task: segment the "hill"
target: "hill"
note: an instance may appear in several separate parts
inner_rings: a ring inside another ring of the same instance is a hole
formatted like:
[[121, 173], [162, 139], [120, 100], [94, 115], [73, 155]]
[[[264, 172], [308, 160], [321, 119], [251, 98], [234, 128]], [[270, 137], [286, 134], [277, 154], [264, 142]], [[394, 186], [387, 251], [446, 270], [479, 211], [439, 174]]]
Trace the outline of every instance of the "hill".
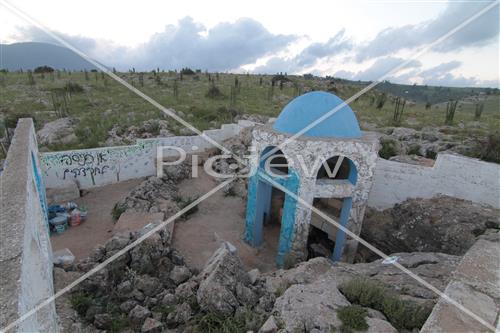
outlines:
[[21, 69], [25, 70], [29, 69], [33, 69], [39, 66], [46, 65], [56, 69], [77, 70], [87, 69], [88, 70], [95, 69], [95, 66], [88, 62], [72, 51], [66, 48], [51, 44], [34, 42], [28, 42], [24, 43], [0, 44], [0, 69], [5, 69], [12, 71]]

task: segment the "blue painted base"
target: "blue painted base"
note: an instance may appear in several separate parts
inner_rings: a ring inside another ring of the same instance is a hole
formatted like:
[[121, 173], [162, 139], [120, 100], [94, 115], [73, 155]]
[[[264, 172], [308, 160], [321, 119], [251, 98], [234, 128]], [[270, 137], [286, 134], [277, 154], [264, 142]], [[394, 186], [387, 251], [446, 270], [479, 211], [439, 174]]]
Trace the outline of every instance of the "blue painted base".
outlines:
[[[289, 191], [297, 195], [300, 182], [298, 175], [293, 169], [289, 168], [289, 173], [287, 177], [277, 177], [267, 174], [263, 168], [259, 167], [253, 176], [249, 178], [248, 194], [246, 216], [246, 222], [244, 238], [246, 242], [255, 247], [260, 246], [263, 240], [262, 234], [264, 220], [270, 216], [272, 185], [271, 181], [275, 181]], [[296, 200], [291, 196], [285, 194], [285, 198], [282, 217], [278, 252], [276, 260], [278, 267], [283, 266], [285, 256], [290, 251], [293, 239], [295, 219], [297, 204]]]

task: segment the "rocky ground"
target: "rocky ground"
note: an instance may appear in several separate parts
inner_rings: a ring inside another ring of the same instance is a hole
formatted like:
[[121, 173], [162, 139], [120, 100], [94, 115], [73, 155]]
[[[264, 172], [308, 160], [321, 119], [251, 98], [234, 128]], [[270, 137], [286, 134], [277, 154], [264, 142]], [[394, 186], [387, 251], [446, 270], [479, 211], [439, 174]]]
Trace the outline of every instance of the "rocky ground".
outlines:
[[[500, 224], [500, 211], [487, 206], [484, 206], [468, 201], [446, 196], [441, 196], [430, 199], [411, 199], [381, 212], [368, 208], [365, 215], [361, 237], [386, 253], [419, 251], [428, 252], [439, 252], [462, 256], [472, 245], [480, 235], [499, 232]], [[361, 252], [366, 255], [365, 260], [370, 258], [369, 252]]]
[[452, 152], [471, 157], [481, 158], [487, 161], [500, 163], [500, 147], [498, 134], [493, 134], [487, 137], [483, 136], [463, 135], [453, 128], [445, 126], [439, 127], [425, 127], [420, 130], [416, 130], [411, 128], [399, 127], [373, 128], [374, 131], [381, 133], [380, 139], [381, 147], [379, 155], [384, 158], [389, 159], [394, 156], [401, 155], [415, 155], [431, 159], [435, 159], [439, 152]]
[[135, 144], [136, 140], [157, 137], [165, 137], [174, 136], [174, 134], [170, 131], [169, 122], [161, 119], [150, 119], [152, 120], [147, 120], [136, 126], [129, 126], [125, 127], [118, 124], [114, 126], [108, 133], [108, 137], [106, 141], [106, 146]]
[[[155, 234], [82, 283], [72, 294], [62, 297], [57, 303], [63, 329], [68, 332], [108, 330], [112, 332], [125, 331], [158, 332], [169, 329], [173, 332], [245, 332], [249, 330], [266, 332], [325, 332], [345, 326], [337, 312], [358, 303], [364, 306], [368, 332], [393, 332], [406, 329], [398, 316], [383, 308], [354, 299], [351, 291], [345, 287], [351, 281], [364, 277], [372, 283], [382, 286], [398, 300], [400, 306], [411, 307], [427, 314], [438, 297], [410, 277], [391, 265], [380, 260], [361, 264], [331, 263], [327, 258], [316, 258], [288, 270], [280, 270], [267, 274], [262, 274], [257, 270], [245, 271], [234, 247], [229, 243], [223, 241], [200, 273], [186, 266], [183, 259], [170, 244], [170, 236], [165, 230]], [[440, 289], [444, 288], [460, 257], [438, 253], [398, 253], [400, 263]], [[56, 268], [56, 287], [61, 288], [63, 284], [88, 271], [134, 241], [150, 229], [146, 228], [138, 232], [115, 236], [104, 245], [96, 248], [90, 256], [64, 269]]]

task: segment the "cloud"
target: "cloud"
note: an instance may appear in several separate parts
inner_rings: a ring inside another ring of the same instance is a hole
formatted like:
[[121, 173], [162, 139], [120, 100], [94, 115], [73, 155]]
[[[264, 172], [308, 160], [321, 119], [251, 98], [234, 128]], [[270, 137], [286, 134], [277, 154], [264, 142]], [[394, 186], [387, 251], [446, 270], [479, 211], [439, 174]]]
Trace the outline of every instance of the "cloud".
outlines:
[[325, 43], [313, 43], [307, 47], [296, 57], [296, 61], [298, 66], [305, 67], [313, 65], [320, 59], [333, 56], [344, 52], [352, 49], [353, 45], [352, 41], [345, 36], [345, 29], [341, 29], [335, 36], [331, 38]]
[[472, 77], [467, 78], [461, 75], [455, 75], [450, 72], [460, 67], [463, 64], [459, 61], [449, 61], [451, 62], [446, 62], [425, 70], [424, 70], [414, 74], [421, 78], [424, 84], [439, 86], [473, 86], [480, 85], [481, 81], [476, 78]]
[[[386, 29], [382, 31], [371, 41], [359, 47], [355, 59], [359, 62], [372, 58], [388, 55], [404, 49], [412, 49], [433, 42], [469, 18], [476, 13], [490, 4], [481, 1], [477, 2], [467, 1], [469, 2], [450, 2], [445, 9], [436, 19], [418, 24]], [[477, 47], [486, 45], [497, 40], [499, 33], [499, 12], [498, 8], [493, 8], [463, 28], [435, 47], [433, 51], [442, 52], [447, 52], [456, 51], [468, 47]]]
[[[272, 34], [261, 23], [249, 18], [242, 18], [233, 23], [220, 23], [210, 29], [194, 21], [189, 17], [185, 17], [174, 25], [167, 25], [164, 31], [153, 35], [150, 40], [136, 48], [121, 47], [105, 41], [78, 36], [71, 36], [57, 33], [83, 51], [109, 66], [126, 69], [132, 66], [142, 70], [147, 70], [158, 67], [171, 69], [185, 67], [183, 66], [218, 71], [235, 69], [250, 63], [254, 63], [257, 59], [284, 49], [298, 37], [291, 35]], [[55, 43], [46, 34], [37, 29], [25, 29], [20, 32], [22, 39], [27, 40]]]
[[[383, 58], [379, 58], [369, 67], [367, 69], [356, 72], [346, 71], [342, 70], [335, 73], [334, 76], [356, 80], [379, 80], [386, 74], [392, 70], [396, 67], [402, 65], [406, 60], [401, 58], [395, 57], [387, 57]], [[406, 70], [416, 68], [418, 68], [422, 66], [421, 62], [417, 60], [413, 60], [404, 65], [401, 70]], [[396, 78], [395, 74], [388, 77], [384, 78], [384, 80], [390, 80]]]
[[354, 45], [352, 41], [344, 35], [346, 30], [342, 29], [333, 37], [324, 43], [316, 42], [311, 44], [305, 48], [296, 56], [291, 58], [277, 57], [273, 57], [268, 60], [265, 65], [260, 66], [254, 69], [254, 72], [259, 73], [275, 73], [280, 72], [295, 73], [310, 69], [320, 61], [320, 60], [338, 55], [351, 50]]

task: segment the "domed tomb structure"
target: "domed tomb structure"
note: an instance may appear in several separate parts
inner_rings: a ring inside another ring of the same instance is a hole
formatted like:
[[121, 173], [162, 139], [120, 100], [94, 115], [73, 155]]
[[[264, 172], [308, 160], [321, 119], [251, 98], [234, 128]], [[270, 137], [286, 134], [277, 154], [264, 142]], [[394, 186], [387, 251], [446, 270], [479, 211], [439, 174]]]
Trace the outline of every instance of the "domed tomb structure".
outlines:
[[[274, 123], [255, 128], [253, 132], [251, 161], [252, 171], [249, 180], [244, 240], [254, 247], [266, 246], [277, 251], [276, 263], [280, 266], [318, 255], [327, 255], [333, 260], [353, 261], [357, 246], [357, 241], [338, 228], [336, 222], [356, 235], [360, 234], [364, 212], [372, 182], [379, 146], [378, 135], [361, 131], [354, 112], [341, 98], [327, 92], [315, 91], [299, 96], [286, 105]], [[326, 215], [328, 219], [312, 212], [311, 205]]]

